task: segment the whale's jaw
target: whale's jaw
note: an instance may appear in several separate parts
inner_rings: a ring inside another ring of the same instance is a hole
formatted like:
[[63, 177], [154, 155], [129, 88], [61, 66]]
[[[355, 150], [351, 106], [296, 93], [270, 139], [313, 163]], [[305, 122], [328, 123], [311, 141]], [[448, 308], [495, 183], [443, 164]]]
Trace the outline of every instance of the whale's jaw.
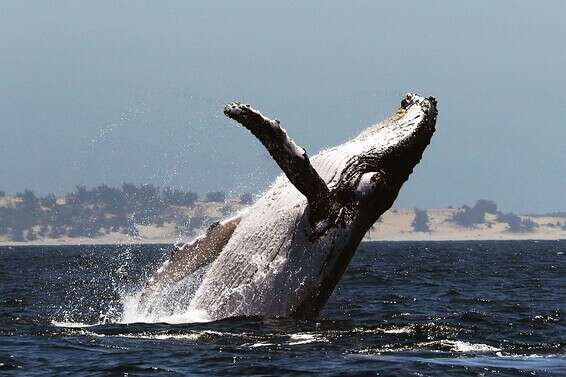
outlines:
[[[276, 121], [271, 120], [249, 106], [236, 103], [226, 106], [225, 113], [251, 131], [262, 143], [285, 173], [258, 201], [234, 219], [221, 223], [196, 240], [176, 250], [173, 257], [177, 265], [185, 261], [188, 268], [180, 269], [166, 265], [151, 282], [179, 280], [175, 272], [182, 270], [185, 275], [207, 264], [208, 269], [190, 304], [190, 309], [206, 313], [210, 320], [236, 316], [282, 317], [311, 318], [317, 316], [336, 286], [365, 233], [382, 214], [391, 207], [401, 188], [422, 156], [434, 132], [436, 117], [436, 100], [408, 94], [403, 100], [399, 111], [385, 121], [369, 128], [351, 141], [322, 152], [312, 158], [312, 165], [305, 151], [294, 143]], [[152, 283], [152, 295], [160, 285]]]

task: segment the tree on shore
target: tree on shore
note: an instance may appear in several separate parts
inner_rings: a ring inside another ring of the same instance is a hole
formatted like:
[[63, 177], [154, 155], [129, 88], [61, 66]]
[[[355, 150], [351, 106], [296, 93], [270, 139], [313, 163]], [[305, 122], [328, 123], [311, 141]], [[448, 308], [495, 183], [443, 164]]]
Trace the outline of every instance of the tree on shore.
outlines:
[[22, 210], [27, 211], [32, 211], [36, 210], [39, 206], [39, 200], [36, 196], [33, 191], [29, 190], [25, 190], [24, 192], [16, 194], [16, 197], [21, 199], [21, 202], [18, 203], [18, 205]]
[[415, 215], [415, 217], [411, 224], [413, 231], [418, 232], [430, 232], [429, 219], [428, 215], [427, 210], [423, 210], [416, 208], [414, 209]]
[[514, 233], [529, 232], [533, 230], [539, 225], [530, 219], [526, 218], [524, 219], [517, 215], [513, 213], [509, 213], [505, 214], [500, 212], [497, 217], [497, 221], [501, 222], [506, 223], [508, 227], [507, 230]]
[[[153, 185], [138, 185], [131, 183], [124, 183], [118, 187], [110, 187], [104, 184], [91, 188], [81, 185], [76, 186], [74, 190], [59, 200], [52, 193], [39, 198], [32, 190], [25, 190], [15, 195], [19, 200], [3, 202], [0, 206], [0, 234], [12, 240], [22, 241], [43, 237], [59, 238], [64, 236], [73, 237], [94, 237], [111, 232], [117, 232], [133, 235], [138, 235], [137, 225], [163, 226], [167, 222], [173, 222], [190, 233], [214, 220], [208, 218], [205, 213], [200, 213], [191, 219], [187, 218], [184, 225], [179, 224], [177, 217], [186, 211], [182, 207], [193, 207], [199, 196], [194, 192], [170, 188], [160, 189]], [[226, 193], [219, 191], [210, 193], [205, 197], [208, 202], [225, 203]], [[226, 205], [220, 211], [224, 214], [230, 212], [230, 207]], [[242, 195], [243, 200], [249, 200], [248, 196]], [[1, 190], [1, 196], [6, 194]]]
[[478, 224], [483, 224], [485, 221], [485, 216], [487, 213], [496, 214], [498, 213], [497, 208], [497, 204], [491, 200], [479, 199], [473, 207], [469, 207], [466, 205], [463, 206], [460, 211], [456, 212], [453, 216], [449, 221], [453, 222], [461, 226], [468, 227], [472, 227]]
[[206, 194], [205, 202], [216, 202], [221, 203], [225, 202], [226, 198], [226, 194], [224, 192], [220, 191], [216, 192], [210, 192]]
[[162, 196], [164, 203], [168, 205], [185, 206], [192, 206], [198, 199], [198, 195], [195, 193], [190, 191], [186, 192], [178, 189], [173, 189], [169, 187], [163, 189]]
[[9, 233], [9, 237], [12, 241], [21, 242], [25, 241], [24, 235], [23, 233], [23, 229], [19, 228], [11, 228], [11, 229]]
[[56, 204], [56, 198], [54, 194], [48, 194], [47, 196], [40, 198], [40, 205], [43, 207], [49, 208], [53, 208]]

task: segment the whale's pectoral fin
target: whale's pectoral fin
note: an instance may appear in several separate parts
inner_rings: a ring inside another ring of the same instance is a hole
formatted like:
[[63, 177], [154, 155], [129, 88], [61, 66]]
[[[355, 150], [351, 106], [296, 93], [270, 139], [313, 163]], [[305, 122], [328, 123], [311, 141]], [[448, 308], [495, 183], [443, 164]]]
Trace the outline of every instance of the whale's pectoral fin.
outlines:
[[313, 225], [327, 217], [329, 204], [329, 189], [311, 164], [305, 150], [290, 139], [278, 120], [272, 120], [264, 116], [249, 105], [235, 102], [225, 106], [224, 112], [227, 116], [236, 121], [246, 128], [259, 139], [286, 175], [291, 183], [307, 198], [310, 208], [310, 220]]
[[142, 306], [153, 293], [170, 284], [181, 280], [188, 275], [215, 260], [231, 237], [241, 219], [240, 217], [235, 217], [224, 221], [213, 223], [208, 229], [205, 234], [200, 236], [188, 243], [181, 245], [175, 245], [169, 256], [168, 260], [164, 264], [147, 282], [140, 300]]

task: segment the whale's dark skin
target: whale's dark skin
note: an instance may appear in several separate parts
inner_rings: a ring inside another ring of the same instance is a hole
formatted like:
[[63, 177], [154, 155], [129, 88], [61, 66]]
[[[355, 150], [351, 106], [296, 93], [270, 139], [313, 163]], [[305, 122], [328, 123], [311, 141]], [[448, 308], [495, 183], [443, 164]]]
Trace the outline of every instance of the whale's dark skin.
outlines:
[[280, 126], [279, 121], [269, 119], [248, 105], [233, 103], [225, 107], [224, 113], [250, 131], [265, 147], [284, 173], [256, 203], [235, 217], [213, 225], [206, 234], [187, 244], [175, 248], [169, 260], [148, 283], [142, 298], [142, 307], [163, 287], [178, 281], [202, 266], [209, 265], [203, 279], [190, 304], [191, 309], [202, 313], [208, 320], [237, 316], [250, 316], [312, 318], [317, 316], [336, 286], [364, 235], [380, 216], [392, 206], [402, 186], [420, 160], [434, 133], [437, 113], [435, 98], [409, 94], [403, 98], [400, 109], [388, 119], [367, 129], [355, 138], [341, 145], [321, 152], [310, 160], [303, 148], [297, 146]]

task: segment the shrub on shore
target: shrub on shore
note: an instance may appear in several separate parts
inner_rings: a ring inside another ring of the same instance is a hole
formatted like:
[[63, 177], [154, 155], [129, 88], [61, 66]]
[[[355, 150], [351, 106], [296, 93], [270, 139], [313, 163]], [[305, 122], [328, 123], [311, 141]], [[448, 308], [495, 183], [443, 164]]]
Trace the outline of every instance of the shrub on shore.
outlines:
[[[6, 202], [0, 209], [0, 235], [4, 235], [14, 241], [31, 241], [39, 237], [58, 238], [65, 236], [72, 237], [93, 237], [111, 232], [118, 232], [134, 236], [138, 235], [137, 224], [146, 225], [163, 226], [165, 222], [174, 222], [181, 229], [189, 232], [209, 221], [196, 216], [186, 224], [186, 217], [176, 216], [177, 212], [194, 206], [199, 197], [196, 193], [168, 187], [161, 190], [153, 185], [137, 185], [125, 182], [121, 187], [112, 187], [101, 185], [90, 189], [83, 185], [76, 186], [75, 190], [58, 199], [55, 195], [51, 194], [38, 198], [32, 190], [26, 190], [15, 195], [18, 200]], [[210, 202], [226, 202], [225, 192], [213, 192], [206, 195], [206, 200]], [[0, 190], [0, 197], [5, 197], [5, 193]]]

